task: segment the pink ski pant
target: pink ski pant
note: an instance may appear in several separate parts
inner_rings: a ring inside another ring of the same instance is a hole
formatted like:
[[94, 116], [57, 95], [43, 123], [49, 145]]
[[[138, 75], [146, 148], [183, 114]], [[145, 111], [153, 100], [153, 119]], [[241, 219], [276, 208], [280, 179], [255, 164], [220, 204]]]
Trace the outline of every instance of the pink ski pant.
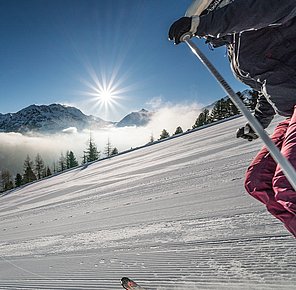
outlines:
[[[296, 192], [290, 184], [281, 169], [273, 159], [267, 149], [264, 146], [254, 159], [247, 170], [246, 174], [245, 187], [248, 193], [266, 205], [268, 211], [279, 220], [284, 223], [285, 227], [296, 237]], [[296, 105], [292, 117], [278, 124], [273, 133], [272, 139], [281, 152], [290, 162], [296, 169]]]

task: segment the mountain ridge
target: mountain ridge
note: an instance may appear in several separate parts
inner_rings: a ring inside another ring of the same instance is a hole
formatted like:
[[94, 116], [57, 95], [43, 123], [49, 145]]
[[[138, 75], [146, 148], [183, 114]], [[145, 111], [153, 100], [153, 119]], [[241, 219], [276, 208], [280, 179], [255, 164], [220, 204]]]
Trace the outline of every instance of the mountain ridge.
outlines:
[[69, 128], [75, 128], [79, 131], [86, 129], [98, 129], [110, 126], [122, 127], [129, 126], [144, 126], [149, 122], [152, 115], [147, 110], [143, 109], [138, 112], [132, 112], [124, 117], [123, 119], [117, 122], [106, 121], [98, 117], [91, 115], [85, 115], [82, 111], [75, 107], [62, 105], [55, 103], [48, 105], [36, 105], [34, 104], [24, 108], [15, 113], [0, 114], [0, 132], [13, 132], [26, 134], [31, 133], [54, 133], [66, 131]]

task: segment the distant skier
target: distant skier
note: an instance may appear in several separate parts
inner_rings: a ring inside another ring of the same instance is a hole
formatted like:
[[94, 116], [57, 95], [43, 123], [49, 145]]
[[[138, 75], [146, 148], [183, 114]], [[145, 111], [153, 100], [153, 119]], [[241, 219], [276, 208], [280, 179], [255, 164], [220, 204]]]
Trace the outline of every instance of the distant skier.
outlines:
[[126, 277], [123, 277], [121, 280], [121, 285], [122, 285], [124, 289], [131, 290], [146, 290], [140, 286], [136, 283], [130, 279]]
[[[281, 151], [284, 156], [296, 167], [296, 36], [296, 0], [195, 0], [188, 9], [185, 16], [173, 23], [169, 31], [169, 39], [174, 40], [175, 44], [179, 44], [185, 34], [204, 38], [215, 47], [226, 45], [232, 69], [237, 78], [260, 93], [254, 115], [264, 128], [268, 127], [276, 113], [287, 118], [278, 124], [273, 133], [271, 138]], [[282, 222], [296, 239], [296, 193], [266, 148], [263, 148], [257, 155], [246, 172], [245, 186], [248, 193], [266, 205], [268, 211]], [[251, 127], [247, 124], [237, 131], [237, 136], [251, 141], [258, 137]]]

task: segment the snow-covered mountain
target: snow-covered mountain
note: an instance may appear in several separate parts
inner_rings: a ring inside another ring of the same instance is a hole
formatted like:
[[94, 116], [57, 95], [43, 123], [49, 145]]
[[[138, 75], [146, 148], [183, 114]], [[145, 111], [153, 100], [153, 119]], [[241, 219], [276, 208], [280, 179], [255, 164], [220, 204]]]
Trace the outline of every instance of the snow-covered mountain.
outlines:
[[138, 126], [136, 127], [147, 125], [151, 119], [153, 113], [146, 111], [148, 110], [143, 109], [137, 112], [133, 112], [124, 117], [121, 121], [116, 124], [117, 127]]
[[112, 124], [97, 117], [84, 115], [78, 108], [58, 104], [52, 104], [50, 105], [32, 105], [21, 110], [15, 113], [4, 114], [0, 114], [0, 131], [5, 132], [18, 132], [25, 133], [29, 132], [48, 133], [54, 133], [59, 132], [70, 127], [76, 127], [78, 130], [99, 128]]
[[93, 163], [32, 184], [14, 191], [0, 198], [0, 289], [121, 289], [120, 278], [126, 276], [132, 278], [146, 289], [179, 290], [211, 289], [232, 290], [242, 289], [263, 290], [278, 289], [287, 290], [296, 289], [296, 241], [278, 220], [270, 215], [262, 204], [246, 194], [243, 184], [245, 170], [262, 145], [259, 139], [252, 142], [235, 138], [235, 130], [246, 122], [240, 117], [177, 137]]
[[76, 127], [78, 130], [89, 129], [96, 129], [112, 125], [116, 125], [117, 127], [136, 126], [145, 126], [150, 120], [152, 115], [153, 114], [144, 109], [143, 109], [138, 112], [133, 112], [124, 117], [120, 122], [108, 122], [98, 117], [85, 115], [78, 108], [57, 104], [53, 104], [49, 105], [31, 105], [15, 113], [1, 114], [0, 112], [0, 132], [15, 132], [26, 133], [30, 132], [45, 133], [53, 133], [60, 132], [68, 128]]

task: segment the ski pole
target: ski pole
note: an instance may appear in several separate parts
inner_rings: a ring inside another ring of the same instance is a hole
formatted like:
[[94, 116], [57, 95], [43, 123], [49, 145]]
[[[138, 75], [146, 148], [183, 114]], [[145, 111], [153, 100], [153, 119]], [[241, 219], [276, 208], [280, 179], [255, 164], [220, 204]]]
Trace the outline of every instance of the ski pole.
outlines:
[[275, 145], [261, 125], [258, 120], [254, 117], [241, 100], [221, 75], [207, 58], [200, 50], [190, 38], [190, 35], [186, 35], [182, 37], [182, 41], [186, 43], [190, 47], [192, 51], [197, 57], [201, 61], [214, 77], [226, 92], [229, 96], [232, 101], [236, 106], [242, 113], [248, 121], [252, 128], [255, 130], [266, 146], [274, 159], [281, 167], [286, 177], [296, 192], [296, 173], [294, 168], [288, 160], [282, 155], [280, 151]]

